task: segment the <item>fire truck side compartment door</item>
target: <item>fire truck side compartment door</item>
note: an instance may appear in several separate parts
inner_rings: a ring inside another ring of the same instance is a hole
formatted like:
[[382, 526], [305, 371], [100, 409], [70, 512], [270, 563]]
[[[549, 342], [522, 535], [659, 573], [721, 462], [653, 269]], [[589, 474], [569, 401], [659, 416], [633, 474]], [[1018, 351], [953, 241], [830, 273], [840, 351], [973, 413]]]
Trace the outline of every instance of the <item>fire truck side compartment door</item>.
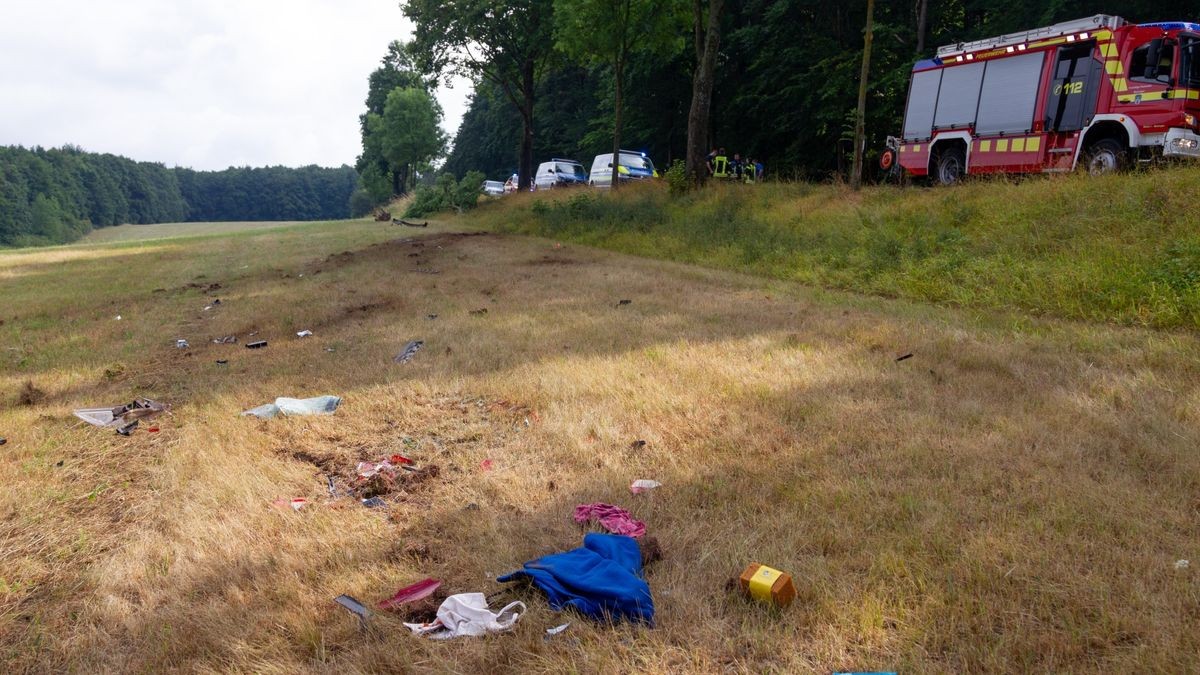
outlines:
[[979, 98], [985, 63], [978, 62], [943, 69], [941, 89], [938, 98], [933, 127], [940, 129], [951, 128], [963, 128], [975, 124], [979, 103]]
[[936, 107], [939, 88], [941, 83], [942, 69], [934, 69], [915, 73], [912, 78], [905, 118], [903, 136], [904, 140], [915, 141], [931, 138], [935, 106]]
[[1094, 58], [1095, 42], [1089, 42], [1058, 48], [1054, 74], [1047, 97], [1046, 112], [1046, 129], [1057, 132], [1069, 132], [1081, 130], [1095, 114], [1102, 74], [1102, 64]]
[[1040, 89], [1045, 52], [1035, 52], [988, 61], [981, 94], [976, 129], [977, 136], [1026, 133], [1032, 130], [1037, 96]]

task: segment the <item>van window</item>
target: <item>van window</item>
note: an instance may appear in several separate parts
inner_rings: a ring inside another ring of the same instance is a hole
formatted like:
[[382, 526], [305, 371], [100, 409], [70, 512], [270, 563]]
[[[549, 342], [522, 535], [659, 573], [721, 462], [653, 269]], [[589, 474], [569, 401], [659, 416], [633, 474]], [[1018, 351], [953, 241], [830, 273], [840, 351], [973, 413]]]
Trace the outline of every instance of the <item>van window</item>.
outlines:
[[1157, 78], [1145, 78], [1146, 67], [1153, 65], [1147, 62], [1150, 46], [1149, 42], [1135, 50], [1131, 56], [1129, 72], [1129, 79], [1145, 82], [1167, 83], [1173, 75], [1174, 43], [1164, 41], [1158, 57], [1159, 74]]
[[620, 156], [622, 164], [630, 168], [654, 171], [654, 166], [649, 158], [633, 154], [622, 153]]
[[579, 178], [585, 177], [585, 172], [582, 166], [577, 164], [559, 163], [557, 165], [557, 172], [560, 174], [572, 175]]

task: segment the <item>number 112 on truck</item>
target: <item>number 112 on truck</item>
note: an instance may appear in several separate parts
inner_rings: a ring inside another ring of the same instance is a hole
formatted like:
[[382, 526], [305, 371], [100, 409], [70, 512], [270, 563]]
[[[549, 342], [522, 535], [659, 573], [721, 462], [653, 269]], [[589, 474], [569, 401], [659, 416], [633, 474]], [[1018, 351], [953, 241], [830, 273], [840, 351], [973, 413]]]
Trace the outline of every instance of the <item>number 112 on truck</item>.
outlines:
[[1133, 24], [1117, 16], [1099, 15], [1052, 26], [938, 48], [936, 58], [917, 62], [913, 68], [901, 137], [891, 137], [881, 163], [886, 168], [898, 166], [914, 177], [928, 177], [934, 184], [951, 184], [973, 174], [1070, 172], [1080, 168], [1097, 175], [1164, 158], [1200, 159], [1200, 24], [1185, 22]]

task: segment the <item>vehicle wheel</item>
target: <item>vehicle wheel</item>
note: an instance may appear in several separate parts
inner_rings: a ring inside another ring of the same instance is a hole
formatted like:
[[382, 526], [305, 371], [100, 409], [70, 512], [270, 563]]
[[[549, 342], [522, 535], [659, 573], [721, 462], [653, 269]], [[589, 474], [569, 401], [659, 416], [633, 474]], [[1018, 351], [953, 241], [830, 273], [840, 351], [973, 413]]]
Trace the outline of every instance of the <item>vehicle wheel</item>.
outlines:
[[941, 150], [936, 160], [933, 178], [936, 184], [947, 186], [953, 185], [961, 181], [966, 172], [966, 163], [965, 150], [960, 146], [954, 145]]
[[1090, 145], [1085, 154], [1085, 168], [1090, 175], [1097, 176], [1124, 170], [1128, 162], [1128, 152], [1118, 140], [1110, 138], [1104, 138]]

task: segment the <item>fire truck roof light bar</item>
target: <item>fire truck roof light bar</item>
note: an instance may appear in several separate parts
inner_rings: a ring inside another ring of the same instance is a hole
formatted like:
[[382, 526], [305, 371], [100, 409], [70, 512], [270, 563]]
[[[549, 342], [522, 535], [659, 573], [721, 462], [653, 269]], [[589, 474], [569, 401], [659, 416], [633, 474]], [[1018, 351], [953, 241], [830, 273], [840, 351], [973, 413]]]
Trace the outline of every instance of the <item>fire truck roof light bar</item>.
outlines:
[[1046, 27], [963, 43], [948, 45], [938, 48], [937, 54], [939, 58], [983, 50], [1005, 47], [1012, 45], [1023, 44], [1041, 39], [1084, 33], [1101, 28], [1115, 29], [1129, 23], [1120, 17], [1102, 14], [1086, 18], [1061, 23]]

